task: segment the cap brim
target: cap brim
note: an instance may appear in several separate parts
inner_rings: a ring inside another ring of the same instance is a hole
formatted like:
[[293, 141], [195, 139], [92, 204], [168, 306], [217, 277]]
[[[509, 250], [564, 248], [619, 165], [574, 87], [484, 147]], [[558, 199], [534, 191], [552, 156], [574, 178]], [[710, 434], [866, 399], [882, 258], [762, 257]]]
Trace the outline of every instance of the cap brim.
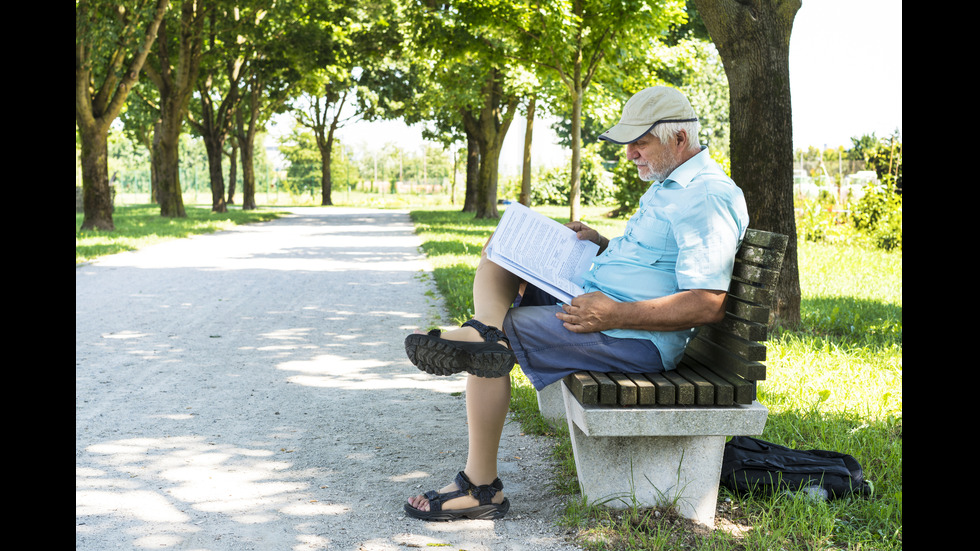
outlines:
[[675, 122], [694, 122], [699, 119], [695, 118], [679, 119], [670, 119], [660, 120], [650, 125], [629, 125], [620, 123], [598, 137], [598, 139], [603, 139], [621, 145], [632, 143], [639, 139], [649, 132], [656, 126], [662, 123]]
[[597, 138], [618, 144], [623, 145], [631, 143], [639, 139], [653, 128], [654, 125], [645, 125], [639, 126], [622, 124], [618, 124], [601, 135]]

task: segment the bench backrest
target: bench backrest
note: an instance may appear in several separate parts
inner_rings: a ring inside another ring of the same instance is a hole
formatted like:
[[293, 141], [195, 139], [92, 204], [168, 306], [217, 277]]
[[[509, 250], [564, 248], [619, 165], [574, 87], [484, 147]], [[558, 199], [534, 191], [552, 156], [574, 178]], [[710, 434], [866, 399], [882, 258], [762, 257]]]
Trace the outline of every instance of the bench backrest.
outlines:
[[696, 338], [691, 341], [677, 369], [654, 375], [605, 374], [594, 372], [580, 372], [567, 377], [565, 382], [582, 403], [616, 405], [718, 405], [749, 404], [756, 399], [756, 382], [765, 379], [766, 341], [771, 308], [774, 301], [776, 285], [788, 241], [788, 236], [749, 228], [736, 257], [732, 280], [729, 290], [724, 321], [700, 328]]

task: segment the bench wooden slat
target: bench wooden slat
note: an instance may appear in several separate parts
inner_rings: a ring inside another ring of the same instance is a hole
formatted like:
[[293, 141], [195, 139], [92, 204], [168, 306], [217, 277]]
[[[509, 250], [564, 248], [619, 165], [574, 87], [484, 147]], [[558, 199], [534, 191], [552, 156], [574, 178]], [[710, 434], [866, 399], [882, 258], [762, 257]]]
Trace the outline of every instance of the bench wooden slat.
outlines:
[[623, 373], [608, 373], [609, 378], [616, 384], [617, 390], [617, 398], [615, 403], [619, 405], [626, 406], [636, 405], [638, 401], [637, 394], [637, 387], [630, 377]]
[[592, 377], [589, 372], [577, 372], [569, 375], [565, 378], [568, 387], [572, 394], [583, 404], [594, 404], [598, 403], [598, 395], [599, 385]]
[[701, 366], [711, 371], [731, 384], [734, 392], [733, 401], [738, 404], [750, 404], [757, 398], [756, 385], [753, 381], [749, 381], [740, 377], [736, 374], [730, 371], [717, 367]]
[[700, 329], [697, 338], [706, 340], [723, 347], [735, 354], [746, 360], [765, 361], [766, 357], [766, 347], [764, 343], [747, 340], [710, 326], [705, 326]]
[[694, 339], [688, 345], [686, 353], [706, 365], [716, 365], [729, 370], [746, 379], [755, 380], [765, 380], [765, 365], [759, 362], [741, 358], [710, 342], [702, 339]]
[[739, 281], [731, 281], [728, 293], [728, 297], [735, 297], [747, 302], [764, 305], [771, 305], [774, 298], [775, 292], [773, 288], [762, 287]]
[[693, 385], [695, 394], [694, 403], [701, 406], [714, 405], [715, 401], [714, 387], [710, 381], [693, 371], [688, 367], [682, 364], [673, 371], [686, 379]]
[[788, 244], [788, 235], [776, 233], [750, 228], [748, 228], [743, 239], [743, 244], [750, 244], [784, 251]]
[[657, 405], [673, 405], [677, 403], [677, 387], [659, 372], [654, 374], [644, 374], [643, 377], [650, 381], [656, 389], [656, 401]]
[[737, 258], [733, 269], [733, 277], [745, 282], [757, 284], [761, 286], [770, 287], [774, 286], [778, 280], [779, 274], [779, 270], [774, 270], [751, 264], [742, 261]]
[[737, 297], [729, 296], [726, 301], [726, 312], [730, 313], [738, 318], [756, 323], [768, 323], [769, 311], [769, 307], [743, 301]]
[[599, 372], [590, 372], [592, 376], [598, 384], [598, 403], [602, 405], [615, 405], [618, 398], [618, 390], [615, 383], [607, 374]]
[[626, 374], [636, 387], [637, 391], [637, 405], [655, 405], [657, 402], [657, 386], [647, 378], [640, 374]]
[[769, 267], [779, 267], [784, 251], [780, 250], [743, 242], [738, 253], [738, 257], [743, 261], [753, 264]]
[[689, 357], [687, 357], [683, 360], [682, 365], [710, 382], [715, 387], [715, 394], [714, 405], [725, 406], [731, 405], [735, 403], [747, 403], [738, 400], [744, 399], [747, 394], [745, 386], [754, 393], [754, 388], [750, 383], [736, 377], [734, 379], [727, 378], [712, 370]]
[[745, 339], [758, 342], [765, 341], [768, 335], [768, 319], [765, 323], [746, 320], [737, 317], [728, 312], [723, 320], [710, 326]]
[[693, 384], [685, 378], [678, 374], [674, 370], [661, 372], [661, 375], [675, 386], [675, 404], [682, 405], [691, 405], [695, 403], [695, 389]]

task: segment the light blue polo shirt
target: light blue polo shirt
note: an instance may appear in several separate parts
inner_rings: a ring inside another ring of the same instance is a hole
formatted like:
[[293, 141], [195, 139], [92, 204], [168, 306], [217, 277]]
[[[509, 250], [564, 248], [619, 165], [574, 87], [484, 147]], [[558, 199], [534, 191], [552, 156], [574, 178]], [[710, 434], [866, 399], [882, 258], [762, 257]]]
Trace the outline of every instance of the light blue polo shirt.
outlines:
[[[734, 258], [748, 225], [748, 215], [742, 191], [710, 157], [705, 147], [700, 152], [673, 171], [664, 182], [654, 182], [642, 197], [637, 211], [628, 222], [623, 236], [612, 239], [604, 252], [597, 256], [583, 286], [586, 292], [599, 291], [618, 301], [638, 301], [670, 295], [686, 289], [706, 289], [727, 291], [734, 264]], [[696, 333], [696, 329], [668, 332], [616, 329], [603, 332], [612, 337], [649, 339], [658, 347], [666, 369], [675, 369], [688, 342]]]

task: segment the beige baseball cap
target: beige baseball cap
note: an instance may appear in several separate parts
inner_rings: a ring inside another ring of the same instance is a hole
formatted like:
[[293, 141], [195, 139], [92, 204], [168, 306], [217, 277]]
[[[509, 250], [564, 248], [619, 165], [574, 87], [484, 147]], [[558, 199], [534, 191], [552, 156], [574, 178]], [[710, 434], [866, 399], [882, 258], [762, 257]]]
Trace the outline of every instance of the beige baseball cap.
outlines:
[[634, 142], [654, 128], [658, 124], [666, 122], [692, 122], [698, 119], [690, 103], [684, 94], [674, 88], [663, 86], [657, 86], [644, 89], [632, 96], [624, 106], [619, 123], [598, 137], [618, 144], [628, 144]]

